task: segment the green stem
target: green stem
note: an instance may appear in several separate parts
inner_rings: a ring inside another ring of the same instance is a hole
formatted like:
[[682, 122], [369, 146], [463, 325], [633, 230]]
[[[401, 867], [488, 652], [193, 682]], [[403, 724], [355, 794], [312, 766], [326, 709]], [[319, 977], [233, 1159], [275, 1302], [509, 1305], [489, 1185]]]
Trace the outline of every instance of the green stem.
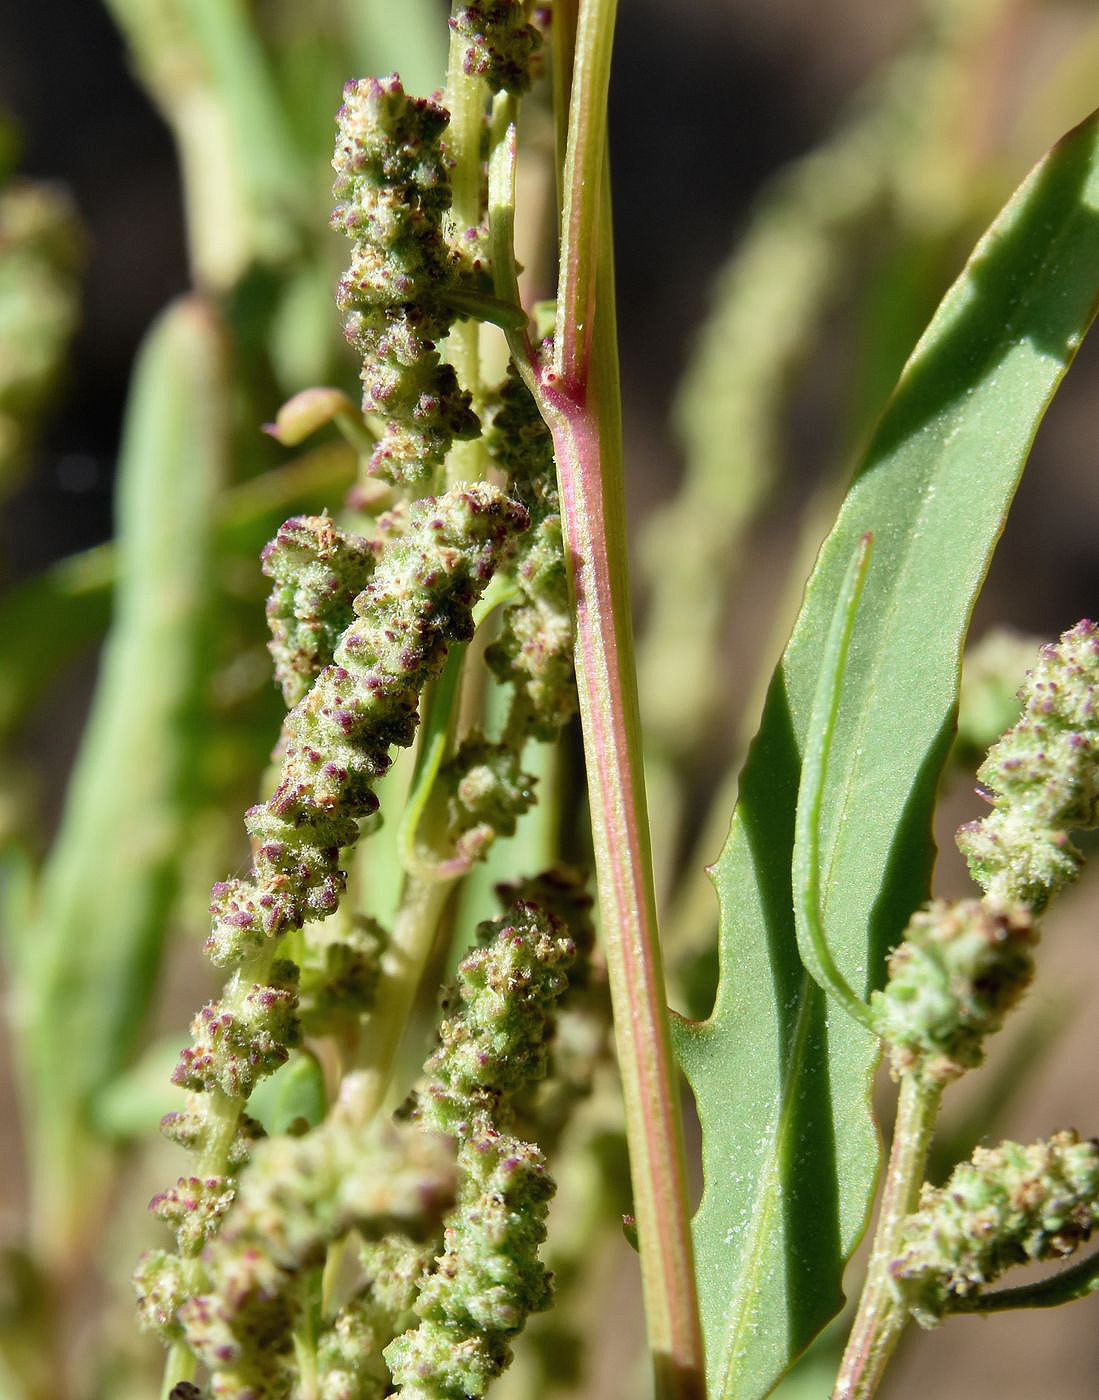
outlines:
[[[454, 645], [450, 650], [443, 670], [432, 687], [427, 702], [411, 787], [401, 823], [398, 844], [402, 866], [409, 875], [419, 878], [453, 881], [469, 869], [469, 858], [434, 852], [431, 840], [421, 841], [421, 830], [425, 817], [430, 818], [430, 801], [440, 769], [453, 743], [458, 714], [462, 675], [467, 649], [467, 645]], [[515, 597], [518, 590], [513, 580], [501, 573], [493, 577], [473, 611], [474, 630], [497, 608]]]
[[477, 320], [492, 323], [503, 329], [525, 329], [527, 322], [526, 314], [512, 303], [495, 297], [451, 288], [446, 294], [445, 301], [454, 309]]
[[[606, 102], [615, 0], [585, 0], [580, 8], [565, 171], [562, 262], [553, 368], [537, 371], [525, 334], [508, 331], [509, 347], [553, 434], [575, 611], [576, 662], [601, 913], [625, 1106], [647, 1322], [659, 1400], [693, 1400], [704, 1393], [704, 1358], [693, 1265], [678, 1079], [670, 1045], [641, 760], [625, 535], [624, 482], [608, 175], [605, 153]], [[502, 97], [494, 106], [489, 174], [489, 217], [496, 296], [519, 304], [513, 245], [515, 146], [515, 105]]]
[[1095, 1253], [1074, 1266], [1042, 1280], [1013, 1288], [952, 1298], [949, 1308], [949, 1313], [990, 1313], [1023, 1308], [1045, 1308], [1059, 1306], [1091, 1295], [1099, 1289], [1099, 1253]]
[[411, 877], [423, 879], [454, 877], [420, 841], [420, 829], [440, 769], [452, 740], [457, 711], [457, 701], [467, 646], [451, 646], [443, 671], [433, 685], [426, 703], [423, 726], [411, 788], [400, 827], [399, 848], [402, 866]]
[[[481, 145], [483, 130], [486, 92], [481, 78], [464, 72], [464, 43], [455, 32], [451, 38], [444, 103], [451, 115], [445, 139], [446, 150], [451, 162], [453, 241], [459, 248], [469, 234], [480, 226], [482, 215]], [[446, 354], [463, 388], [472, 395], [476, 409], [481, 392], [479, 321], [463, 319], [454, 324], [446, 340]], [[447, 463], [448, 483], [476, 480], [483, 476], [482, 439], [454, 442]], [[456, 10], [461, 0], [454, 0]]]
[[403, 895], [388, 944], [383, 952], [373, 1011], [364, 1031], [363, 1075], [356, 1108], [365, 1127], [381, 1108], [392, 1073], [398, 1048], [433, 946], [440, 919], [455, 880], [409, 877], [406, 881]]
[[895, 1295], [890, 1278], [890, 1266], [898, 1256], [905, 1218], [916, 1209], [943, 1087], [913, 1074], [902, 1078], [894, 1135], [871, 1257], [857, 1313], [831, 1400], [866, 1400], [875, 1395], [888, 1362], [908, 1320], [908, 1312]]
[[[496, 300], [522, 311], [514, 249], [514, 239], [518, 105], [516, 97], [502, 91], [494, 100], [490, 123], [488, 177], [488, 210], [490, 251]], [[537, 386], [527, 334], [527, 319], [524, 313], [522, 319], [503, 326], [514, 361], [528, 388], [537, 396]]]
[[568, 126], [578, 24], [578, 0], [554, 0], [551, 38], [551, 49], [553, 101], [555, 124], [555, 169], [558, 212], [562, 208], [564, 201], [564, 164], [568, 141]]
[[[564, 164], [559, 285], [553, 367], [564, 388], [575, 392], [585, 381], [592, 336], [597, 263], [601, 246], [600, 211], [607, 146], [607, 99], [617, 0], [581, 0], [577, 19], [576, 42]], [[609, 222], [609, 207], [601, 211]]]

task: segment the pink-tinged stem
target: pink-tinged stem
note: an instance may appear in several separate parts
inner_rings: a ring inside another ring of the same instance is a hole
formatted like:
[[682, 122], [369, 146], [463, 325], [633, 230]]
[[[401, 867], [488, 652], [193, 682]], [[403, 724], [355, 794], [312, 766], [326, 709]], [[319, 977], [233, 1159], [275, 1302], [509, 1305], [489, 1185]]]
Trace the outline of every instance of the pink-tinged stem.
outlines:
[[662, 964], [657, 931], [647, 815], [641, 767], [630, 611], [625, 586], [621, 471], [606, 462], [597, 407], [555, 389], [543, 379], [543, 401], [554, 437], [560, 482], [563, 525], [575, 596], [576, 661], [601, 914], [627, 1120], [635, 1211], [650, 1343], [659, 1397], [696, 1400], [704, 1394], [702, 1342], [695, 1287], [677, 1073], [671, 1051]]
[[[563, 51], [575, 53], [570, 82], [559, 72], [555, 89], [570, 94], [563, 186], [562, 238], [556, 333], [550, 365], [539, 365], [525, 334], [509, 327], [508, 338], [516, 363], [553, 434], [560, 490], [562, 521], [575, 609], [575, 653], [602, 926], [623, 1088], [646, 1315], [658, 1400], [700, 1400], [704, 1395], [704, 1355], [694, 1272], [677, 1072], [672, 1056], [657, 921], [643, 777], [628, 577], [612, 239], [606, 140], [606, 101], [616, 0], [580, 0], [575, 33], [555, 33], [560, 70]], [[494, 107], [489, 159], [489, 212], [496, 297], [519, 305], [512, 237], [515, 179], [515, 101], [501, 94]], [[568, 24], [571, 2], [555, 12], [554, 25]]]

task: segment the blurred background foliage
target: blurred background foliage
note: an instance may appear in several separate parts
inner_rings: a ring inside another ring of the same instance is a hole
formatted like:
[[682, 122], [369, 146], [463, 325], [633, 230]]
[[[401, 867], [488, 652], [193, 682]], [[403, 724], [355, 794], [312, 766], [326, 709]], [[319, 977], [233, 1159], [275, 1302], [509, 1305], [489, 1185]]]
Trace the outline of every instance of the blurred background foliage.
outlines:
[[[4, 1261], [0, 1281], [0, 1393], [15, 1400], [153, 1395], [159, 1356], [136, 1335], [126, 1279], [155, 1226], [140, 1211], [171, 1151], [154, 1135], [174, 1046], [209, 982], [199, 957], [209, 881], [242, 860], [238, 815], [254, 795], [280, 720], [266, 654], [259, 549], [290, 512], [339, 506], [354, 471], [354, 451], [332, 435], [290, 454], [259, 430], [291, 393], [318, 382], [355, 389], [331, 294], [343, 252], [327, 229], [333, 118], [345, 78], [399, 69], [409, 90], [429, 91], [443, 79], [446, 11], [431, 0], [40, 0], [0, 12], [0, 776], [5, 972], [10, 1033], [0, 1094], [13, 1130], [0, 1136]], [[712, 987], [715, 907], [702, 868], [719, 850], [735, 791], [736, 763], [851, 461], [922, 326], [988, 219], [1044, 148], [1095, 105], [1099, 24], [1086, 0], [711, 1], [672, 14], [655, 0], [632, 0], [621, 11], [611, 118], [627, 448], [650, 800], [675, 1006], [704, 1015]], [[1093, 463], [1099, 346], [1086, 343], [1040, 439], [978, 612], [974, 637], [990, 636], [970, 670], [954, 780], [943, 797], [941, 894], [967, 889], [948, 834], [975, 809], [968, 773], [1005, 722], [1028, 649], [996, 628], [1049, 637], [1097, 609], [1099, 482]], [[637, 1335], [625, 1324], [576, 1346], [575, 1318], [596, 1298], [599, 1316], [638, 1317], [633, 1257], [612, 1223], [624, 1208], [613, 1082], [561, 1187], [585, 1211], [551, 1239], [564, 1307], [535, 1326], [500, 1394], [638, 1395]], [[988, 1074], [946, 1125], [953, 1159], [988, 1131], [1026, 1137], [1061, 1122], [1092, 1130], [1084, 1004], [1099, 991], [1099, 958], [1086, 936], [1099, 894], [1087, 881], [1054, 918], [1044, 979]], [[885, 1393], [990, 1396], [1091, 1395], [1098, 1345], [1068, 1312], [949, 1323], [940, 1337], [913, 1339]], [[548, 112], [529, 111], [524, 243], [532, 301], [553, 292], [546, 256]], [[783, 1387], [786, 1400], [827, 1391], [830, 1336]], [[575, 810], [576, 782], [546, 769], [557, 822]], [[464, 896], [462, 922], [507, 865], [506, 851]], [[582, 1289], [572, 1278], [596, 1227], [608, 1239]]]

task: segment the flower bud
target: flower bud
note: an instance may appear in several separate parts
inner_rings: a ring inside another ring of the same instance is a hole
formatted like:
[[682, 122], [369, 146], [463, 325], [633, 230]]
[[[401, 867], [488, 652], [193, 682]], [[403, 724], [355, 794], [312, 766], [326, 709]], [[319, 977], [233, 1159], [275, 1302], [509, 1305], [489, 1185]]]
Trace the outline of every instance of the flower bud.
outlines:
[[1099, 1142], [1081, 1139], [1068, 1129], [1029, 1146], [1006, 1141], [994, 1149], [976, 1148], [971, 1161], [959, 1165], [942, 1188], [923, 1187], [919, 1209], [908, 1218], [900, 1254], [890, 1268], [895, 1292], [922, 1327], [934, 1326], [951, 1308], [952, 1301], [978, 1292], [1016, 1264], [1064, 1257], [1089, 1238], [1099, 1220]]
[[991, 794], [994, 810], [989, 816], [961, 827], [957, 839], [975, 880], [996, 900], [1022, 903], [1038, 914], [1061, 888], [1076, 878], [1083, 859], [1066, 834], [1073, 828], [1093, 828], [1099, 817], [1099, 627], [1086, 619], [1065, 633], [1057, 644], [1042, 647], [1039, 661], [1019, 692], [1024, 711], [1018, 723], [995, 744], [977, 775]]
[[984, 1038], [1000, 1028], [1004, 1016], [1028, 985], [1033, 972], [1032, 948], [1038, 935], [1026, 911], [1018, 906], [997, 907], [989, 901], [969, 900], [953, 904], [937, 900], [913, 916], [902, 941], [889, 957], [889, 978], [884, 989], [875, 993], [870, 1003], [877, 1031], [890, 1048], [895, 1074], [914, 1072], [930, 1080], [944, 1083], [982, 1062]]

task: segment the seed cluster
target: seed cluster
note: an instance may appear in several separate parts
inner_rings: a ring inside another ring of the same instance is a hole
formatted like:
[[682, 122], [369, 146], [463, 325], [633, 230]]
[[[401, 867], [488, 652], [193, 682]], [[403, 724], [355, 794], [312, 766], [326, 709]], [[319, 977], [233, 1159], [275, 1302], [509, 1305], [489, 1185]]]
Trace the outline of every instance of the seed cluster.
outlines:
[[362, 356], [363, 411], [380, 415], [385, 429], [370, 461], [371, 473], [396, 483], [429, 484], [454, 440], [476, 437], [481, 429], [468, 393], [459, 385], [453, 368], [441, 360], [436, 346], [456, 317], [446, 298], [458, 274], [458, 263], [445, 242], [442, 222], [451, 202], [449, 175], [440, 141], [450, 115], [434, 101], [407, 96], [396, 75], [381, 80], [366, 78], [347, 84], [338, 118], [338, 136], [333, 165], [338, 175], [332, 192], [339, 202], [331, 221], [352, 240], [351, 264], [338, 285], [337, 303], [343, 313], [345, 334]]

